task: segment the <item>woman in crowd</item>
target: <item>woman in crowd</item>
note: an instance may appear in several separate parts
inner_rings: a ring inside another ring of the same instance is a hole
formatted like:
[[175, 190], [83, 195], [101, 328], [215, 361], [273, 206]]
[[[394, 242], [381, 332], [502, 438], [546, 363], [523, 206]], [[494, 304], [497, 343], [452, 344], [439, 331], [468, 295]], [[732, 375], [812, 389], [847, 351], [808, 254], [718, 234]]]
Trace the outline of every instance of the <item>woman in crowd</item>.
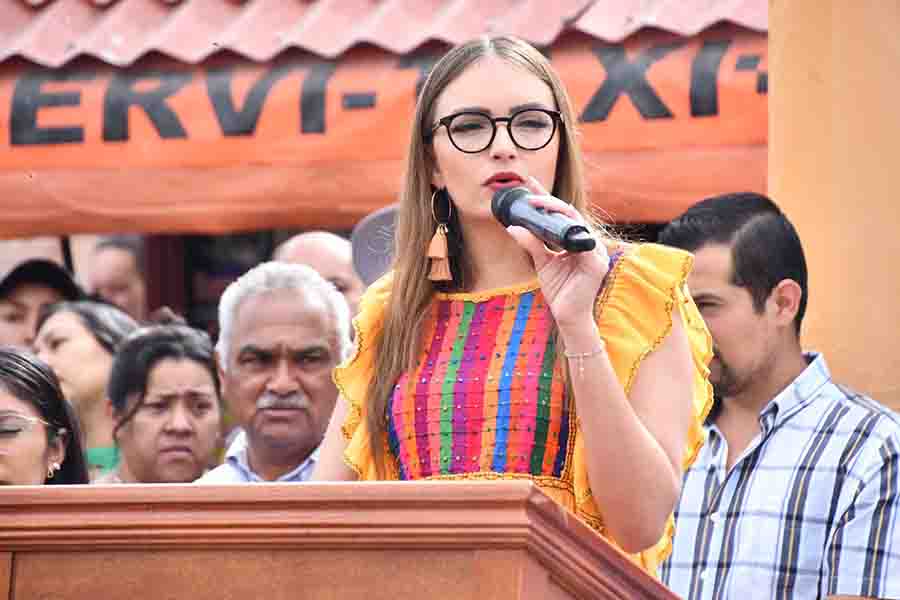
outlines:
[[121, 462], [116, 470], [98, 479], [95, 483], [187, 483], [199, 478], [210, 465], [218, 445], [221, 432], [221, 393], [212, 344], [207, 334], [182, 324], [163, 324], [141, 328], [122, 343], [113, 362], [108, 389], [115, 421], [114, 436], [121, 453]]
[[[684, 284], [693, 259], [689, 254], [653, 245], [631, 245], [615, 240], [588, 222], [576, 119], [563, 86], [545, 57], [529, 45], [511, 37], [476, 40], [455, 48], [436, 64], [421, 91], [413, 124], [405, 184], [398, 216], [393, 269], [366, 291], [357, 320], [356, 354], [334, 372], [341, 392], [321, 453], [316, 479], [529, 479], [652, 573], [671, 547], [672, 512], [679, 494], [682, 472], [703, 442], [701, 425], [711, 399], [706, 365], [712, 352], [708, 334]], [[521, 227], [504, 228], [491, 214], [491, 199], [499, 189], [529, 187], [531, 205], [578, 220], [596, 232], [597, 250], [573, 254], [552, 250]]]
[[34, 347], [37, 355], [51, 366], [59, 379], [64, 394], [77, 411], [84, 433], [87, 460], [92, 478], [117, 466], [119, 457], [112, 438], [113, 420], [105, 391], [116, 347], [129, 334], [139, 326], [131, 317], [113, 305], [90, 301], [60, 302], [50, 306], [38, 318]]
[[88, 484], [88, 474], [80, 437], [81, 433], [75, 413], [64, 397], [56, 377], [50, 367], [27, 352], [9, 347], [0, 347], [0, 485]]

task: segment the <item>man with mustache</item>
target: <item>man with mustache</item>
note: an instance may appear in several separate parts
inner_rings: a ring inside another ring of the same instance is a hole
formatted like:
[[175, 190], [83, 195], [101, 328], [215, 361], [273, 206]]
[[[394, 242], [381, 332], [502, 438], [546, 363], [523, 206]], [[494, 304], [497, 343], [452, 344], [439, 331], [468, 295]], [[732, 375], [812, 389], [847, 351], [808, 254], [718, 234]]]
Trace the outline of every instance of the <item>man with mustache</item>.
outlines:
[[900, 417], [866, 397], [833, 382], [823, 354], [802, 351], [800, 332], [807, 301], [807, 270], [801, 242], [792, 224], [771, 200], [758, 194], [742, 193], [709, 198], [695, 205], [661, 231], [660, 242], [694, 252], [696, 263], [687, 283], [714, 340], [715, 354], [709, 367], [718, 402], [706, 422], [708, 438], [693, 466], [685, 472], [671, 556], [661, 569], [662, 581], [686, 600], [733, 598], [799, 599], [814, 598], [900, 598]]
[[231, 284], [222, 295], [219, 306], [220, 337], [215, 348], [225, 403], [242, 431], [228, 449], [224, 463], [200, 478], [197, 483], [299, 482], [308, 479], [316, 463], [318, 449], [339, 392], [331, 378], [332, 369], [351, 352], [349, 309], [343, 296], [314, 270], [302, 265], [268, 262], [255, 267]]

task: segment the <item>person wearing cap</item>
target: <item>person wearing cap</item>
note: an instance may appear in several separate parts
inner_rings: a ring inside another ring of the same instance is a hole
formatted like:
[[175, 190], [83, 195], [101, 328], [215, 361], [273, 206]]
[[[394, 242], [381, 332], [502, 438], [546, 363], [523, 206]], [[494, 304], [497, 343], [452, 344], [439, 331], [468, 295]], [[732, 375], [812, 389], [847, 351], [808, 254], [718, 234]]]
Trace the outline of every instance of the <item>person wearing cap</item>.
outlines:
[[74, 301], [82, 298], [84, 294], [69, 272], [55, 262], [44, 259], [30, 259], [16, 265], [0, 279], [0, 345], [8, 345], [26, 349], [32, 345], [36, 331], [36, 323], [43, 307], [65, 300]]

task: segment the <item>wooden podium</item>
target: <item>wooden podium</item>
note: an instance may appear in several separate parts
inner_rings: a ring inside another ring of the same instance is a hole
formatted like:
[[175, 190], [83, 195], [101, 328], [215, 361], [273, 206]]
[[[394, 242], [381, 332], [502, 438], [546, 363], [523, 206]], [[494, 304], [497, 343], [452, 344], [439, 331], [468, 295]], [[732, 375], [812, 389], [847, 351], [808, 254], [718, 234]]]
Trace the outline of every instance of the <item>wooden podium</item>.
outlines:
[[323, 599], [398, 600], [423, 598], [428, 600], [676, 598], [657, 581], [649, 577], [577, 519], [547, 498], [535, 485], [525, 481], [472, 482], [265, 484], [225, 486], [49, 486], [0, 489], [0, 599], [180, 600]]

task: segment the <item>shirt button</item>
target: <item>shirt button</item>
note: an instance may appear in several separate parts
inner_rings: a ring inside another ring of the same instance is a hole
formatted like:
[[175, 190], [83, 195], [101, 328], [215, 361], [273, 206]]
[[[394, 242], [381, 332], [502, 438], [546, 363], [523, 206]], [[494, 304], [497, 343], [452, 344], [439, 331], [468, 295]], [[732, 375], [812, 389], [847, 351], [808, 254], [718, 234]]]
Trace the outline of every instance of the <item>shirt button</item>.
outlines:
[[710, 515], [710, 517], [711, 521], [715, 524], [721, 523], [722, 517], [721, 513], [714, 513]]
[[701, 580], [706, 581], [710, 580], [712, 578], [713, 574], [711, 569], [707, 569], [703, 571], [702, 571], [700, 575]]

